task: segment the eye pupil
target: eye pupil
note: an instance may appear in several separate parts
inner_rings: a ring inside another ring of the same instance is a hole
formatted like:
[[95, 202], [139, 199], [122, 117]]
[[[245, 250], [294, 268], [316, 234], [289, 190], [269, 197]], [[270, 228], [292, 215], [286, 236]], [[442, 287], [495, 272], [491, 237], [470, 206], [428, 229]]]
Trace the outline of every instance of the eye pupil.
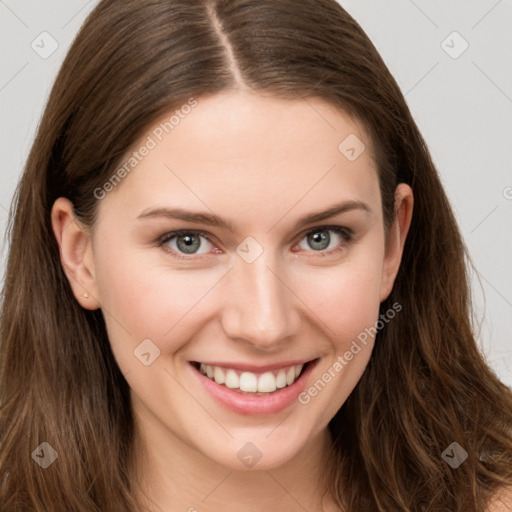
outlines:
[[[194, 235], [187, 234], [185, 235], [181, 235], [177, 237], [177, 245], [179, 249], [188, 254], [193, 254], [200, 247], [200, 243], [199, 238]], [[184, 244], [179, 244], [181, 240]]]
[[[323, 250], [329, 246], [330, 241], [330, 237], [327, 233], [327, 230], [318, 230], [308, 236], [308, 242], [313, 249], [318, 250]], [[320, 247], [316, 247], [312, 246], [310, 242], [314, 244], [320, 244]]]

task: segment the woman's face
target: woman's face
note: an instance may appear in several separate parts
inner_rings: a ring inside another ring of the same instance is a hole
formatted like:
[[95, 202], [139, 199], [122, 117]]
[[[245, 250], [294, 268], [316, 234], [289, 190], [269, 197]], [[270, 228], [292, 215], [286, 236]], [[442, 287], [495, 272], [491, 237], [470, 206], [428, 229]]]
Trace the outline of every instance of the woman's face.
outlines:
[[[93, 309], [90, 300], [97, 300], [103, 311], [114, 356], [131, 389], [134, 414], [149, 436], [178, 440], [211, 460], [233, 468], [278, 466], [296, 455], [322, 433], [359, 381], [371, 356], [380, 303], [390, 292], [399, 263], [409, 209], [386, 243], [378, 178], [368, 138], [357, 123], [319, 99], [282, 100], [244, 92], [232, 92], [190, 100], [170, 121], [173, 111], [154, 124], [126, 156], [126, 175], [100, 192], [98, 217], [83, 259], [90, 275], [80, 283], [90, 294], [89, 300], [76, 293], [83, 306]], [[409, 188], [403, 184], [398, 192], [410, 203]]]

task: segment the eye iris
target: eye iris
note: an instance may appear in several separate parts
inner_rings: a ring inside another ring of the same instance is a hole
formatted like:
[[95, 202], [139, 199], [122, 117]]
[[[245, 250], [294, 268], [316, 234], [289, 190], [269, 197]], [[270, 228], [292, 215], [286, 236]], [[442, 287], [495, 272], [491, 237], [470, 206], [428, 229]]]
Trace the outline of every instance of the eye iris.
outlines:
[[[199, 237], [189, 234], [179, 235], [177, 238], [177, 245], [180, 251], [190, 254], [194, 253], [200, 246], [200, 242]], [[184, 243], [180, 243], [181, 240]]]
[[[308, 242], [313, 249], [322, 250], [329, 246], [330, 241], [330, 237], [327, 233], [327, 230], [320, 230], [322, 231], [317, 231], [313, 233], [308, 236]], [[319, 243], [322, 247], [317, 247], [311, 246], [311, 241], [315, 244]]]
[[[187, 254], [192, 254], [198, 250], [201, 246], [200, 237], [194, 234], [188, 233], [185, 234], [177, 235], [177, 246], [179, 250]], [[328, 247], [330, 243], [330, 239], [329, 230], [318, 230], [311, 233], [307, 236], [308, 243], [312, 249], [320, 251]]]

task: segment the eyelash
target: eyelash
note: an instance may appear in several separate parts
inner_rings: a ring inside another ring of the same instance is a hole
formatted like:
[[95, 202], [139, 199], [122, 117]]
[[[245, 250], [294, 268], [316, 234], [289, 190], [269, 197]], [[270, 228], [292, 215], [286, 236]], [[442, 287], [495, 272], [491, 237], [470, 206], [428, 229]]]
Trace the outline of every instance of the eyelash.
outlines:
[[[333, 231], [342, 236], [345, 240], [332, 249], [320, 251], [310, 251], [312, 252], [316, 252], [318, 256], [323, 257], [330, 256], [341, 251], [353, 243], [354, 236], [352, 231], [346, 228], [339, 226], [320, 226], [307, 231], [300, 239], [299, 242], [309, 235], [315, 233], [322, 231]], [[199, 230], [179, 230], [164, 234], [157, 241], [157, 245], [177, 259], [186, 260], [196, 260], [207, 255], [193, 255], [185, 256], [165, 246], [172, 238], [182, 235], [189, 234], [200, 235], [213, 245], [214, 243], [207, 232]]]

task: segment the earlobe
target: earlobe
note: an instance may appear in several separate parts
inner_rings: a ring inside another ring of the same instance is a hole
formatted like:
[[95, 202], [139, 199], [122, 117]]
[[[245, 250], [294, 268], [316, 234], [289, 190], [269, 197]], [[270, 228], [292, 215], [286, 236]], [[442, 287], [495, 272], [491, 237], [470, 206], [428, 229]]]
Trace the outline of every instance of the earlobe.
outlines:
[[411, 224], [413, 208], [413, 193], [411, 188], [408, 184], [400, 183], [395, 191], [395, 203], [394, 218], [389, 230], [388, 238], [386, 242], [385, 254], [381, 285], [381, 302], [385, 300], [391, 292], [399, 269], [406, 238]]
[[59, 248], [61, 263], [77, 301], [86, 309], [93, 310], [100, 308], [95, 276], [90, 233], [75, 217], [72, 204], [67, 198], [58, 198], [52, 207], [51, 218], [52, 226]]

